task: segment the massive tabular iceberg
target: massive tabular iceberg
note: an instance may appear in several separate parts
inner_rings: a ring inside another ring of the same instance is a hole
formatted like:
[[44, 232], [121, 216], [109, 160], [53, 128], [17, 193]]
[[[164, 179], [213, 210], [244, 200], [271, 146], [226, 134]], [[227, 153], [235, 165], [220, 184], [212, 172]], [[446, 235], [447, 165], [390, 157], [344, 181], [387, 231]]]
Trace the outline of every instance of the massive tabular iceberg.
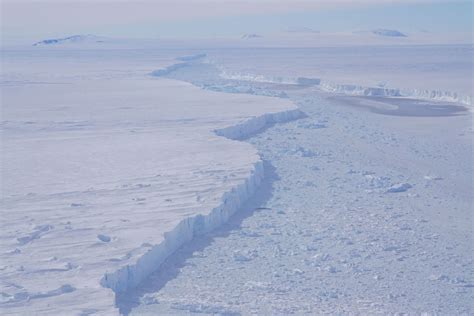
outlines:
[[[177, 248], [197, 235], [203, 234], [225, 222], [257, 188], [264, 175], [261, 161], [252, 145], [232, 140], [257, 132], [269, 124], [298, 118], [302, 115], [291, 102], [283, 99], [206, 91], [186, 83], [149, 76], [149, 71], [155, 68], [174, 69], [175, 56], [161, 55], [143, 62], [141, 54], [131, 55], [128, 60], [110, 54], [104, 59], [87, 54], [68, 52], [83, 62], [76, 66], [45, 51], [36, 67], [24, 69], [16, 51], [10, 58], [4, 74], [38, 81], [34, 85], [27, 81], [10, 81], [2, 90], [5, 112], [3, 125], [4, 147], [2, 170], [2, 206], [10, 211], [1, 214], [3, 224], [0, 257], [2, 264], [2, 308], [9, 313], [28, 314], [41, 310], [49, 314], [80, 314], [93, 310], [104, 315], [118, 313], [114, 303], [114, 292], [120, 292], [135, 286], [152, 272]], [[69, 84], [49, 84], [52, 76]], [[100, 72], [100, 76], [84, 68], [83, 63]]]

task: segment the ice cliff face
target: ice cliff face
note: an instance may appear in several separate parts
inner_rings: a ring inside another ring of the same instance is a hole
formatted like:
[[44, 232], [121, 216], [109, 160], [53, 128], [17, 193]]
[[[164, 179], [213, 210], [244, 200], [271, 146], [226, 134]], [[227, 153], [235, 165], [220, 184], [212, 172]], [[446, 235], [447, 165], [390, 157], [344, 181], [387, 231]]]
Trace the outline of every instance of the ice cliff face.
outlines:
[[297, 109], [293, 110], [289, 110], [284, 112], [265, 114], [261, 116], [255, 117], [244, 122], [240, 124], [234, 125], [223, 129], [215, 130], [215, 134], [234, 140], [242, 140], [247, 138], [257, 133], [263, 129], [276, 123], [281, 123], [290, 121], [298, 119], [304, 117], [304, 113]]
[[320, 85], [321, 89], [325, 91], [344, 94], [362, 96], [388, 96], [392, 97], [401, 96], [399, 89], [392, 89], [377, 87], [365, 87], [356, 85], [344, 84], [336, 84], [323, 81]]
[[462, 95], [455, 92], [435, 90], [410, 89], [401, 89], [401, 94], [405, 96], [409, 96], [411, 97], [423, 99], [445, 101], [454, 102], [466, 105], [472, 106], [472, 97], [467, 95]]
[[101, 281], [101, 285], [105, 287], [110, 288], [116, 293], [123, 292], [131, 288], [135, 287], [152, 273], [174, 252], [181, 246], [190, 241], [195, 237], [211, 231], [227, 221], [255, 191], [260, 184], [264, 176], [262, 162], [258, 161], [255, 165], [248, 178], [241, 184], [222, 196], [222, 204], [214, 209], [207, 215], [198, 215], [184, 219], [172, 231], [165, 233], [165, 237], [163, 242], [153, 247], [145, 254], [133, 265], [127, 265], [114, 272], [105, 274]]
[[406, 97], [437, 101], [444, 101], [458, 103], [470, 106], [472, 106], [472, 97], [454, 92], [437, 90], [407, 89], [386, 88], [378, 87], [367, 87], [356, 85], [342, 84], [338, 84], [330, 82], [322, 81], [320, 86], [322, 90], [330, 92], [359, 96], [368, 96], [391, 97]]
[[407, 97], [438, 101], [444, 101], [458, 103], [470, 106], [472, 105], [472, 97], [468, 95], [464, 95], [456, 92], [438, 90], [397, 88], [375, 87], [364, 86], [355, 84], [341, 84], [318, 78], [309, 78], [301, 77], [297, 78], [283, 77], [274, 77], [257, 74], [245, 73], [234, 73], [221, 69], [221, 77], [225, 79], [265, 83], [272, 83], [293, 84], [311, 86], [316, 86], [324, 91], [343, 94], [359, 96], [398, 97]]
[[[114, 272], [106, 273], [101, 280], [101, 285], [112, 290], [116, 293], [123, 292], [136, 286], [143, 281], [152, 273], [173, 253], [180, 247], [195, 237], [209, 232], [226, 222], [256, 191], [264, 177], [263, 161], [258, 159], [246, 180], [221, 197], [221, 204], [215, 208], [207, 215], [200, 214], [183, 220], [171, 231], [164, 234], [164, 241], [153, 247], [133, 264], [125, 266]], [[285, 122], [304, 117], [304, 113], [297, 109], [267, 114], [249, 119], [236, 125], [213, 131], [218, 135], [234, 140], [244, 139], [275, 123]]]

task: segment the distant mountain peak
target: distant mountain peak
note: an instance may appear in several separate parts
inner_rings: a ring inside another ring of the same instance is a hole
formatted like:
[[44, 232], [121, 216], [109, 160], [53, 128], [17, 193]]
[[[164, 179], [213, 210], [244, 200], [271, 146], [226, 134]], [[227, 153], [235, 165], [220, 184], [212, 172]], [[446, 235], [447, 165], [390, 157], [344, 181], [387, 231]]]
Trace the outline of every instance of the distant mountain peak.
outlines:
[[250, 39], [259, 38], [263, 37], [263, 36], [253, 33], [249, 33], [251, 34], [245, 34], [240, 37], [243, 39]]
[[394, 37], [406, 37], [408, 36], [398, 30], [384, 29], [376, 29], [371, 31], [373, 34], [381, 36]]
[[354, 34], [370, 34], [378, 36], [387, 37], [407, 37], [407, 35], [397, 30], [389, 29], [374, 29], [372, 30], [362, 30], [351, 32]]
[[84, 34], [86, 35], [74, 35], [62, 38], [48, 39], [47, 39], [34, 43], [33, 46], [40, 46], [55, 45], [69, 43], [73, 43], [90, 42], [99, 43], [104, 42], [104, 38], [94, 35], [88, 34]]

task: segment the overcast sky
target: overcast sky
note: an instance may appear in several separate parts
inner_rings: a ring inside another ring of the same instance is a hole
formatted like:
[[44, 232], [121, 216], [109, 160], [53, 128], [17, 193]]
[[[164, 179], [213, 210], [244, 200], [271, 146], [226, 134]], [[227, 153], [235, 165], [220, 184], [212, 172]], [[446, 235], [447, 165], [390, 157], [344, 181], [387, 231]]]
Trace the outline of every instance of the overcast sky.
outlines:
[[419, 31], [442, 32], [472, 32], [472, 20], [473, 12], [472, 1], [400, 0], [311, 0], [248, 0], [244, 1], [228, 0], [152, 0], [127, 1], [117, 0], [1, 0], [2, 34], [4, 40], [17, 38], [24, 39], [38, 39], [59, 37], [74, 34], [94, 34], [107, 36], [148, 38], [163, 37], [195, 37], [234, 36], [244, 33], [273, 33], [289, 28], [300, 28], [305, 27], [326, 32], [336, 32], [384, 28], [398, 29], [407, 32]]

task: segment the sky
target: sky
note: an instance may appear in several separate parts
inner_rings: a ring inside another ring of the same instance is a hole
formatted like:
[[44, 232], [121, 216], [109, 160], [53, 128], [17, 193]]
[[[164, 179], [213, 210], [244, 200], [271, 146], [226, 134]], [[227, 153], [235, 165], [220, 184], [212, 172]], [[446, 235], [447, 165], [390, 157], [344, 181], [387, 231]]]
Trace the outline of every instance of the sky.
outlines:
[[232, 37], [247, 33], [267, 34], [280, 32], [287, 29], [308, 28], [324, 32], [349, 32], [380, 28], [395, 29], [405, 32], [447, 32], [472, 33], [473, 1], [439, 0], [270, 0], [139, 0], [132, 1], [115, 0], [1, 0], [1, 28], [2, 40], [19, 39], [37, 40], [67, 36], [73, 34], [93, 34], [114, 37], [153, 38], [176, 38]]

